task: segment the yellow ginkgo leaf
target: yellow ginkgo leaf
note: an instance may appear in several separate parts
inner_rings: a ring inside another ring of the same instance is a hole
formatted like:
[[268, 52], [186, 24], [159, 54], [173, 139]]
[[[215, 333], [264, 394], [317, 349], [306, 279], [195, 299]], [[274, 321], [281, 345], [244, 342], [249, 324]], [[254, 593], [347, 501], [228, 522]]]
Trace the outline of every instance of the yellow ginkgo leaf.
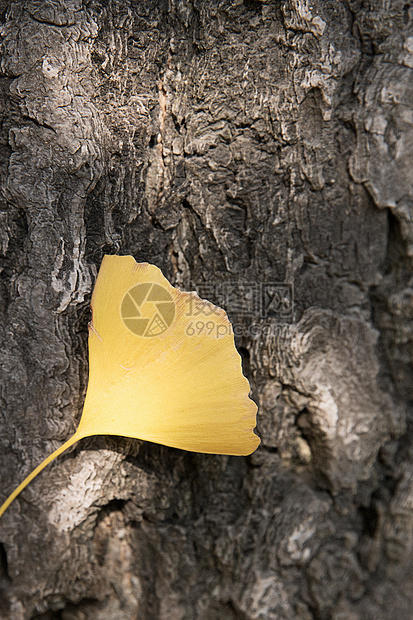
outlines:
[[75, 434], [36, 468], [0, 507], [0, 516], [25, 486], [49, 463], [70, 446], [82, 438], [95, 435], [118, 435], [146, 440], [185, 450], [212, 454], [249, 455], [258, 447], [259, 439], [254, 432], [257, 407], [249, 397], [249, 383], [242, 373], [240, 356], [235, 347], [231, 324], [223, 310], [191, 293], [182, 292], [172, 286], [156, 266], [137, 262], [130, 256], [104, 256], [92, 297], [92, 320], [89, 326], [89, 382], [81, 420]]

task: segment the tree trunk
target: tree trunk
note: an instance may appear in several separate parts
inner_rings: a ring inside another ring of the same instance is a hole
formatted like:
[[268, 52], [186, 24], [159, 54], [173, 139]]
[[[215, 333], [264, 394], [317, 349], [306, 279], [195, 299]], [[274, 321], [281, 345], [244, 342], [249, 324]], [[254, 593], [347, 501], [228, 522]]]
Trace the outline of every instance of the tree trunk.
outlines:
[[0, 492], [2, 501], [26, 475], [73, 432], [80, 417], [87, 381], [87, 329], [90, 295], [104, 253], [132, 254], [137, 260], [156, 264], [176, 287], [198, 292], [228, 311], [256, 403], [261, 446], [250, 458], [199, 455], [139, 441], [104, 437], [81, 441], [33, 481], [0, 519], [0, 616], [6, 619], [186, 620], [413, 619], [413, 522], [412, 370], [413, 142], [413, 5], [399, 0], [2, 0], [0, 252], [1, 374]]

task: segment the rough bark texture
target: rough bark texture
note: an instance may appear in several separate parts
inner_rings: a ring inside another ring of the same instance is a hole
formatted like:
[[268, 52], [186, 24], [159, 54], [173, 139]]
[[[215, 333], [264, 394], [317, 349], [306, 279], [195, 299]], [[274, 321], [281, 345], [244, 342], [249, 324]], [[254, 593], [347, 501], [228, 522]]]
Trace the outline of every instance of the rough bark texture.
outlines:
[[[123, 253], [158, 265], [174, 284], [223, 304], [238, 328], [237, 341], [259, 410], [260, 449], [250, 458], [197, 455], [137, 441], [101, 438], [82, 442], [41, 474], [12, 505], [1, 520], [0, 616], [8, 620], [48, 619], [147, 620], [413, 619], [413, 520], [412, 372], [413, 300], [413, 6], [404, 0], [1, 0], [2, 28], [0, 173], [2, 182], [0, 244], [1, 381], [0, 492], [3, 500], [28, 472], [73, 432], [80, 415], [87, 378], [87, 327], [91, 289], [103, 253]], [[271, 304], [266, 316], [237, 303], [262, 284], [276, 282], [294, 287], [294, 312], [283, 317]]]

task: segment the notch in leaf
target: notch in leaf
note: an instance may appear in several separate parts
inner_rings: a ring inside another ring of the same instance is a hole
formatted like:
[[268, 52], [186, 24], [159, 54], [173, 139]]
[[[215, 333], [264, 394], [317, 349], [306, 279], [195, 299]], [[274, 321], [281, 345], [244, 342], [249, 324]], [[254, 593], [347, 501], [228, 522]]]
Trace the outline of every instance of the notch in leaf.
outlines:
[[250, 387], [242, 372], [240, 356], [236, 349], [231, 325], [225, 311], [191, 293], [181, 292], [170, 284], [156, 266], [145, 263], [136, 263], [132, 256], [104, 256], [91, 301], [93, 319], [89, 326], [89, 382], [81, 420], [75, 434], [40, 464], [19, 486], [0, 507], [0, 516], [26, 485], [50, 462], [69, 447], [84, 437], [96, 435], [117, 435], [136, 438], [190, 451], [215, 454], [249, 455], [258, 447], [260, 440], [254, 432], [257, 408], [248, 395]]

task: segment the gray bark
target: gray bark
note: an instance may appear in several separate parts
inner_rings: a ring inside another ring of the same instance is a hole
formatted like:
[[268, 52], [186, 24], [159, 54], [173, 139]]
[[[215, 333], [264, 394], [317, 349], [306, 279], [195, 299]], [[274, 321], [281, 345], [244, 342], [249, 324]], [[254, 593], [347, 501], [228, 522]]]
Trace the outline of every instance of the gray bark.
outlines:
[[[31, 483], [1, 519], [0, 615], [7, 619], [186, 620], [413, 619], [412, 529], [413, 525], [412, 400], [413, 114], [413, 6], [404, 0], [24, 0], [1, 3], [2, 12], [0, 265], [1, 401], [0, 496], [2, 501], [42, 459], [71, 435], [79, 419], [87, 381], [87, 325], [94, 278], [104, 253], [122, 253], [158, 265], [175, 286], [199, 292], [224, 307], [240, 331], [236, 339], [259, 411], [260, 449], [249, 458], [193, 454], [143, 442], [104, 437], [82, 441]], [[268, 283], [283, 283], [293, 289], [294, 307], [283, 314], [272, 304], [267, 315], [245, 301]]]

